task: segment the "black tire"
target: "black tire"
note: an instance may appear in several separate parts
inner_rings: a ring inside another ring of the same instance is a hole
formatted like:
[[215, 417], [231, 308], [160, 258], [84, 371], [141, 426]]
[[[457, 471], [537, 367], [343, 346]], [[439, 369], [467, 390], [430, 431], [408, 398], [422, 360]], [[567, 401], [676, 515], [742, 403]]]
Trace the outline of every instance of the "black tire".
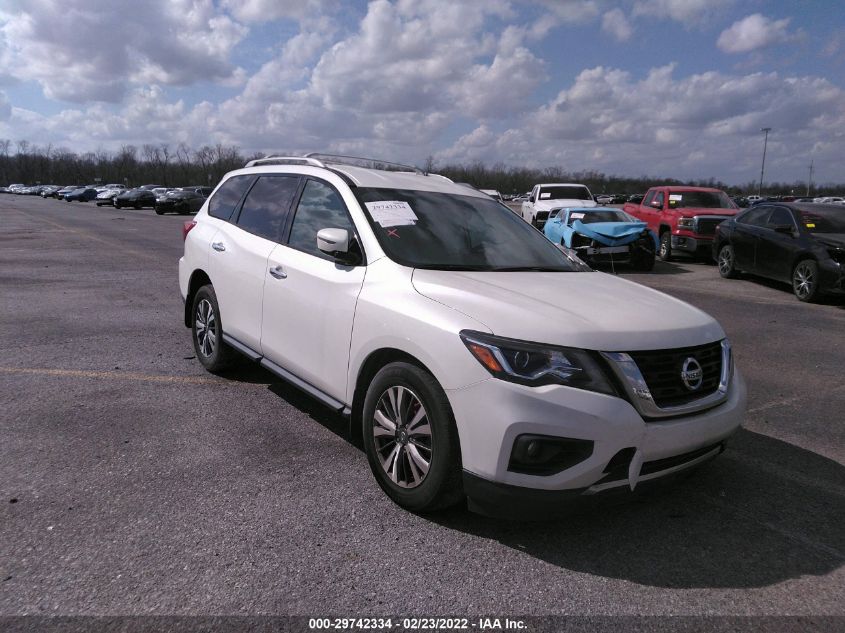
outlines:
[[719, 251], [717, 261], [719, 272], [722, 278], [733, 279], [739, 277], [740, 271], [736, 268], [734, 251], [731, 244], [723, 244]]
[[155, 209], [155, 213], [158, 215], [163, 215], [164, 213], [164, 211], [157, 207]]
[[815, 260], [810, 259], [806, 259], [797, 263], [793, 270], [792, 279], [793, 292], [800, 301], [811, 303], [817, 301], [821, 293], [819, 289], [819, 273], [818, 266]]
[[670, 261], [672, 257], [671, 242], [671, 232], [667, 230], [660, 235], [660, 242], [657, 255], [661, 260], [666, 262]]
[[140, 210], [142, 207], [142, 206], [140, 202], [135, 202], [134, 205], [133, 205], [136, 210]]
[[[235, 359], [236, 352], [222, 340], [222, 322], [220, 316], [220, 312], [213, 286], [205, 284], [195, 293], [192, 305], [191, 320], [191, 327], [193, 343], [197, 358], [208, 372], [218, 373], [228, 368]], [[202, 335], [208, 329], [213, 336], [210, 340]], [[211, 318], [209, 318], [208, 306], [211, 310]], [[202, 327], [202, 323], [206, 323], [206, 327]]]
[[[370, 466], [378, 484], [395, 503], [412, 512], [431, 512], [457, 504], [464, 499], [462, 480], [459, 441], [453, 415], [445, 393], [433, 376], [419, 367], [405, 362], [395, 362], [384, 367], [375, 375], [368, 388], [363, 408], [362, 424], [363, 442]], [[391, 436], [386, 427], [375, 421], [377, 406], [383, 417], [385, 412], [395, 419], [406, 420], [406, 424], [394, 424], [395, 436]], [[390, 413], [389, 391], [403, 389], [399, 418]], [[430, 458], [428, 469], [419, 477], [421, 471], [407, 446], [412, 446], [416, 455]], [[416, 425], [407, 422], [420, 408], [424, 409], [424, 417]], [[382, 458], [388, 460], [397, 482], [391, 478], [382, 462]], [[428, 427], [430, 434], [415, 434], [413, 430]], [[381, 439], [376, 439], [376, 432], [381, 433]]]
[[118, 209], [122, 208], [122, 204], [116, 201], [113, 204], [113, 206], [117, 209]]

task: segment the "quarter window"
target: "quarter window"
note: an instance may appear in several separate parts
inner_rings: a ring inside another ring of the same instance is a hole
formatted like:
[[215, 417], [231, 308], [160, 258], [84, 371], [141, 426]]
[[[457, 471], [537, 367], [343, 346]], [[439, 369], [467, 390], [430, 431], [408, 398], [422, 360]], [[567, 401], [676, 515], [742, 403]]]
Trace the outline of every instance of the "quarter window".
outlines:
[[314, 180], [308, 180], [301, 196], [293, 221], [288, 246], [303, 251], [321, 258], [331, 260], [332, 258], [316, 248], [316, 236], [318, 231], [325, 228], [338, 228], [345, 229], [349, 232], [351, 237], [354, 232], [354, 228], [349, 218], [345, 205], [337, 191], [324, 183]]
[[237, 225], [245, 230], [270, 240], [279, 242], [283, 228], [300, 181], [299, 177], [293, 176], [273, 176], [260, 176], [244, 201], [242, 208], [237, 220]]
[[209, 202], [208, 210], [208, 214], [213, 217], [228, 221], [231, 217], [237, 205], [255, 177], [248, 175], [232, 176], [222, 184]]

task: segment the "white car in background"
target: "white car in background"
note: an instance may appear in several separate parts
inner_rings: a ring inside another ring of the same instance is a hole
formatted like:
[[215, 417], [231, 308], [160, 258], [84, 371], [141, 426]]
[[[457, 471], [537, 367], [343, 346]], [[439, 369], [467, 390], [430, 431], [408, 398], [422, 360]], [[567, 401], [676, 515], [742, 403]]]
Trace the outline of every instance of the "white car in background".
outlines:
[[[179, 284], [197, 358], [209, 372], [222, 372], [238, 353], [256, 362], [350, 420], [361, 435], [370, 466], [379, 485], [397, 504], [416, 512], [430, 511], [467, 500], [471, 509], [488, 514], [548, 511], [568, 499], [637, 485], [692, 468], [718, 455], [743, 418], [747, 395], [724, 331], [716, 321], [698, 309], [652, 289], [587, 268], [484, 193], [411, 168], [389, 171], [346, 164], [348, 157], [311, 156], [258, 159], [225, 176], [193, 220], [184, 224], [184, 253], [179, 262]], [[314, 464], [322, 458], [319, 445], [295, 443], [278, 451], [313, 451]]]

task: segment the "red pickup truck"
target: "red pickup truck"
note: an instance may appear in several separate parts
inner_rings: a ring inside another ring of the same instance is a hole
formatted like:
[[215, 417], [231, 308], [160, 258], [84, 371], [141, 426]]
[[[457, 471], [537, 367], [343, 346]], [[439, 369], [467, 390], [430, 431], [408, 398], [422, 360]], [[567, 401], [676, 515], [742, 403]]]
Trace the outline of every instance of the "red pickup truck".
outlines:
[[657, 257], [667, 262], [674, 254], [683, 253], [704, 258], [712, 258], [711, 247], [716, 226], [722, 222], [738, 213], [739, 209], [722, 190], [710, 188], [678, 186], [661, 186], [651, 188], [640, 203], [626, 203], [623, 208], [625, 212], [646, 223], [659, 236], [660, 244]]

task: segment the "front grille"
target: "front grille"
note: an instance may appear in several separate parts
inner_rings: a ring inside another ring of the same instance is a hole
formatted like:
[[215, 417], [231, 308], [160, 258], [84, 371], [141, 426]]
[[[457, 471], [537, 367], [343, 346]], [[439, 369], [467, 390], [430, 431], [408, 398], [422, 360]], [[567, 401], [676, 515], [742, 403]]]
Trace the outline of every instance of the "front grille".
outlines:
[[[687, 404], [711, 394], [718, 390], [722, 368], [722, 350], [721, 341], [701, 346], [668, 350], [629, 352], [629, 354], [636, 363], [645, 380], [654, 401], [657, 406], [662, 408]], [[701, 366], [703, 372], [702, 385], [694, 391], [687, 388], [681, 377], [682, 369], [685, 359], [693, 357]]]
[[543, 227], [547, 220], [549, 215], [549, 211], [541, 211], [536, 213], [535, 220], [536, 224], [539, 228]]
[[694, 233], [701, 235], [714, 235], [717, 226], [727, 218], [723, 216], [696, 216], [694, 220]]

